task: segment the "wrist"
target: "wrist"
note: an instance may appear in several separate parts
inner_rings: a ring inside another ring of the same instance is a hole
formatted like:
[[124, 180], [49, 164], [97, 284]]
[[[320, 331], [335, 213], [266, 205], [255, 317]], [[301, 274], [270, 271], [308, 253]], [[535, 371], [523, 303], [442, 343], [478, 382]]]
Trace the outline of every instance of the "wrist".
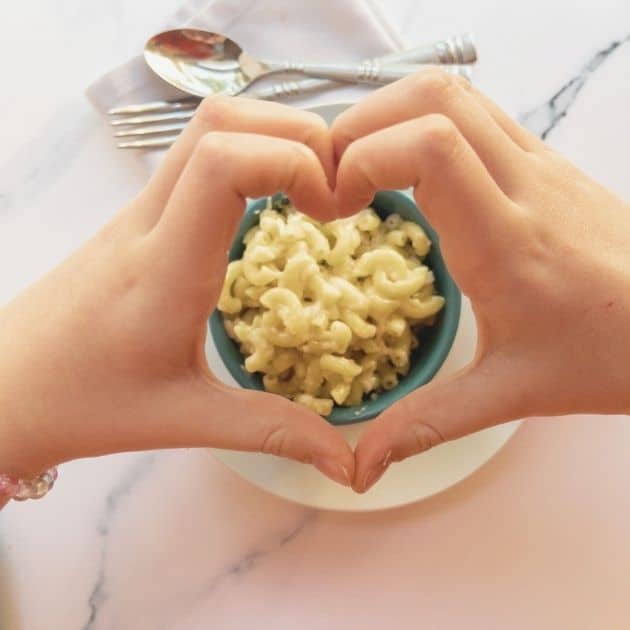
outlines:
[[29, 351], [34, 344], [23, 327], [14, 325], [6, 308], [0, 311], [0, 405], [0, 472], [19, 479], [31, 479], [61, 461], [53, 453], [51, 448], [50, 431], [42, 420], [45, 414], [46, 394], [37, 387], [37, 363]]
[[13, 478], [20, 479], [29, 479], [34, 477], [58, 463], [51, 453], [47, 453], [47, 448], [42, 448], [43, 444], [41, 437], [33, 440], [32, 423], [27, 419], [21, 416], [21, 412], [11, 397], [2, 392], [0, 396], [0, 474], [6, 474]]
[[592, 353], [592, 359], [599, 382], [597, 389], [598, 395], [601, 399], [599, 408], [595, 412], [630, 414], [630, 282], [623, 278], [624, 282], [620, 281], [616, 290], [611, 290], [608, 297], [600, 306], [599, 320], [595, 325], [599, 327], [599, 349]]
[[[611, 345], [620, 344], [625, 350], [624, 354], [625, 358], [622, 365], [618, 366], [619, 378], [620, 399], [622, 403], [621, 409], [621, 413], [630, 415], [630, 276], [625, 281], [625, 289], [619, 303], [619, 319], [621, 320], [619, 338], [615, 341], [611, 341]], [[615, 304], [609, 305], [610, 301], [606, 304], [609, 310], [614, 308]]]

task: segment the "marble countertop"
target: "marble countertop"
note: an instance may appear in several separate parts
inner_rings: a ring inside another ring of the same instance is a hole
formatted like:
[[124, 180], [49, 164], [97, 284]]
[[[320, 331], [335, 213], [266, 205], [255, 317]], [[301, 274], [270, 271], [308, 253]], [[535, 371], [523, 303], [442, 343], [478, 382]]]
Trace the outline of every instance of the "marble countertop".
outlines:
[[[397, 628], [623, 629], [630, 618], [630, 423], [627, 418], [586, 416], [556, 420], [529, 420], [500, 454], [462, 484], [421, 504], [381, 513], [353, 514], [317, 512], [284, 502], [249, 485], [201, 450], [121, 455], [67, 464], [55, 491], [41, 503], [11, 504], [0, 514], [0, 627], [4, 630], [184, 630], [257, 627], [278, 629]], [[4, 87], [0, 100], [0, 304], [76, 248], [143, 184], [147, 173], [134, 155], [117, 152], [105, 125], [84, 98], [83, 90], [95, 77], [131, 56], [177, 5], [177, 0], [153, 0], [149, 16], [146, 3], [35, 0], [3, 7], [0, 44]], [[409, 44], [469, 28], [477, 34], [481, 58], [475, 82], [503, 106], [613, 190], [630, 199], [628, 147], [630, 114], [630, 6], [625, 0], [477, 1], [380, 0], [382, 9]]]

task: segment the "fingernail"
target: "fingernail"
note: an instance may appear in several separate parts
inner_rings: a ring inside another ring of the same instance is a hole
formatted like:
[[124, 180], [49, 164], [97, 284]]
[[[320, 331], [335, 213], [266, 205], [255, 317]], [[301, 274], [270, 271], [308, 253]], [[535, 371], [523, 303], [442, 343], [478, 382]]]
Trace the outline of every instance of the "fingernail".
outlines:
[[382, 468], [386, 469], [389, 465], [391, 458], [392, 454], [392, 450], [390, 449], [386, 454], [381, 464]]
[[392, 452], [393, 451], [389, 450], [381, 462], [378, 466], [368, 471], [364, 479], [363, 488], [362, 492], [365, 492], [371, 488], [383, 475], [387, 469], [391, 460]]
[[351, 484], [350, 476], [346, 467], [331, 460], [325, 459], [315, 459], [311, 462], [319, 471], [327, 477], [340, 484], [346, 486], [350, 486]]

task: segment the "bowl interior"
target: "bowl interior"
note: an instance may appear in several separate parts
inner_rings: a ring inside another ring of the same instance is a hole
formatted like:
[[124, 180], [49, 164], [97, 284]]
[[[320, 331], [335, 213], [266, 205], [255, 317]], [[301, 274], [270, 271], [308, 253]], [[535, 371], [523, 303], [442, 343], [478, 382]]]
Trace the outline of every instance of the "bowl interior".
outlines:
[[[410, 197], [402, 192], [392, 191], [378, 192], [371, 205], [382, 219], [395, 212], [404, 219], [418, 223], [425, 231], [433, 243], [425, 262], [434, 271], [436, 291], [445, 297], [445, 305], [433, 326], [422, 328], [419, 333], [419, 346], [410, 354], [411, 370], [393, 390], [381, 393], [374, 400], [367, 398], [359, 407], [334, 407], [332, 414], [327, 418], [332, 424], [341, 425], [362, 421], [375, 417], [397, 400], [431, 380], [447, 357], [458, 328], [461, 304], [461, 296], [458, 288], [448, 272], [441, 254], [438, 237]], [[258, 374], [252, 374], [246, 371], [243, 364], [244, 358], [235, 342], [228, 336], [224, 326], [222, 314], [216, 309], [210, 319], [210, 330], [219, 354], [229, 372], [239, 385], [246, 388], [264, 391], [262, 377]], [[229, 261], [240, 259], [244, 252], [243, 238], [247, 231], [258, 223], [260, 211], [266, 207], [267, 199], [259, 199], [249, 204], [229, 253]]]

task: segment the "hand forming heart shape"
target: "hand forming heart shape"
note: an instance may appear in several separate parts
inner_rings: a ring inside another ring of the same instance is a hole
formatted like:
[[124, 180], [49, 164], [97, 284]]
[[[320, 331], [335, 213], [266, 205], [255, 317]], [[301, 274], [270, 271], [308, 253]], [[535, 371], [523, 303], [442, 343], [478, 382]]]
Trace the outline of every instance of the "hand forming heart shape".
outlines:
[[[431, 68], [380, 90], [341, 115], [330, 130], [318, 116], [285, 106], [244, 99], [211, 98], [204, 101], [145, 189], [95, 237], [48, 276], [0, 312], [2, 328], [13, 332], [0, 338], [0, 354], [14, 359], [3, 380], [23, 404], [8, 406], [6, 439], [0, 445], [0, 458], [16, 476], [27, 476], [69, 459], [119, 451], [184, 446], [202, 446], [261, 451], [311, 463], [331, 478], [365, 492], [390, 463], [498, 422], [530, 414], [630, 410], [630, 394], [617, 369], [630, 358], [630, 342], [625, 330], [630, 317], [627, 244], [620, 235], [630, 233], [630, 212], [625, 204], [590, 180], [512, 120], [482, 94], [460, 79]], [[378, 189], [414, 187], [415, 198], [441, 236], [442, 251], [460, 288], [472, 301], [480, 334], [476, 356], [470, 366], [448, 379], [436, 380], [400, 401], [367, 426], [354, 454], [334, 427], [306, 409], [277, 396], [225, 387], [208, 369], [204, 352], [207, 316], [214, 308], [224, 279], [227, 249], [248, 198], [284, 191], [300, 209], [322, 220], [349, 215], [368, 204]], [[593, 208], [598, 208], [598, 233], [585, 232]], [[32, 340], [26, 353], [19, 339]]]

